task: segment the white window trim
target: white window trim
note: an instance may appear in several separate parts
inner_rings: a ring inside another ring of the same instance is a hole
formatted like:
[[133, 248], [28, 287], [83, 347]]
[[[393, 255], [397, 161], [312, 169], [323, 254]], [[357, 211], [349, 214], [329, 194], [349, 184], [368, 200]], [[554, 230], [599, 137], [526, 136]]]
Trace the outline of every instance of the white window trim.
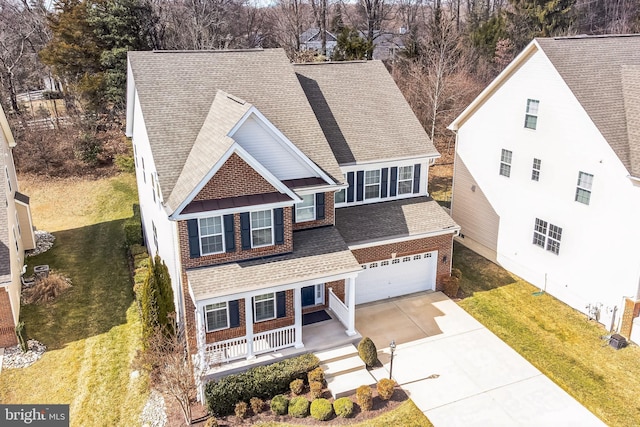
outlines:
[[[301, 223], [308, 222], [316, 220], [316, 197], [315, 193], [311, 193], [313, 194], [309, 194], [301, 196], [304, 201], [304, 197], [308, 196], [312, 197], [313, 204], [308, 206], [301, 207], [299, 203], [295, 205], [296, 213], [295, 212], [296, 223]], [[312, 210], [312, 214], [311, 218], [307, 219], [300, 220], [298, 212], [300, 210], [308, 210], [310, 209]]]
[[[539, 115], [539, 111], [540, 101], [538, 100], [529, 98], [528, 100], [527, 98], [527, 103], [525, 113], [525, 126], [524, 124], [525, 129], [536, 130], [537, 128], [537, 122]], [[537, 110], [535, 114], [529, 111], [529, 107], [531, 102], [533, 102], [537, 103]], [[535, 119], [535, 125], [536, 126], [532, 127], [527, 126], [528, 118], [530, 117], [534, 117]]]
[[[534, 239], [532, 243], [535, 246], [539, 247], [544, 250], [551, 252], [555, 255], [559, 255], [559, 252], [562, 241], [562, 236], [563, 228], [540, 218], [536, 218], [534, 222], [534, 229], [533, 236], [535, 240], [537, 236], [539, 236], [538, 240], [543, 244], [541, 245], [537, 244]], [[540, 231], [536, 230], [536, 221], [540, 221], [545, 224], [544, 231]], [[560, 235], [559, 239], [552, 237], [552, 228], [556, 228], [558, 230], [553, 232], [555, 233], [559, 230]], [[552, 250], [552, 246], [549, 242], [554, 242], [557, 246], [557, 252]]]
[[[269, 293], [257, 295], [253, 298], [253, 305], [254, 323], [258, 323], [275, 319], [277, 315], [277, 309], [276, 292], [271, 292], [273, 293]], [[257, 304], [265, 302], [273, 299], [273, 313], [272, 317], [261, 319], [258, 320], [257, 311]], [[267, 298], [259, 301], [257, 301], [257, 297], [265, 296], [266, 295], [271, 295], [271, 298]]]
[[[198, 235], [200, 252], [201, 256], [217, 254], [226, 252], [225, 251], [224, 226], [224, 222], [222, 216], [209, 216], [211, 217], [198, 218]], [[202, 220], [208, 219], [209, 218], [220, 218], [221, 230], [220, 234], [209, 234], [205, 235], [201, 234], [201, 229], [200, 225]], [[222, 242], [222, 250], [215, 252], [208, 252], [206, 253], [203, 251], [202, 238], [207, 237], [215, 236], [220, 235]]]
[[[505, 149], [501, 149], [500, 162], [499, 175], [508, 178], [510, 178], [513, 159], [513, 152], [510, 150]], [[508, 166], [508, 174], [506, 175], [502, 173], [503, 171], [503, 165]], [[509, 161], [503, 160], [503, 159], [505, 152], [509, 153]]]
[[[379, 199], [381, 192], [381, 182], [382, 174], [381, 169], [372, 169], [370, 170], [365, 170], [363, 176], [363, 201]], [[378, 171], [378, 180], [377, 184], [367, 184], [367, 173]], [[367, 187], [372, 187], [377, 185], [378, 189], [376, 197], [367, 197]]]
[[[204, 306], [204, 312], [205, 320], [204, 318], [206, 332], [213, 332], [228, 329], [230, 328], [230, 316], [228, 302], [224, 301], [225, 307], [223, 308], [218, 308], [210, 310], [207, 309], [207, 305]], [[228, 326], [215, 329], [209, 329], [208, 317], [208, 313], [211, 313], [216, 311], [220, 311], [225, 309], [226, 313], [226, 317], [227, 325]], [[213, 304], [207, 304], [210, 305], [215, 305], [220, 303], [215, 303]]]
[[[397, 180], [396, 195], [397, 197], [404, 196], [409, 194], [413, 194], [413, 187], [414, 169], [414, 165], [406, 165], [402, 166], [398, 166], [398, 172]], [[401, 180], [400, 177], [400, 169], [403, 168], [407, 168], [405, 167], [411, 168], [411, 178], [409, 179], [405, 179]], [[400, 186], [401, 182], [409, 182], [409, 191], [405, 193], [400, 193]]]
[[[268, 210], [251, 211], [249, 217], [250, 229], [251, 247], [256, 248], [265, 247], [274, 245], [275, 234], [275, 230], [274, 223], [275, 223], [274, 216], [274, 209], [266, 209]], [[271, 225], [268, 227], [262, 227], [254, 228], [251, 213], [263, 212], [265, 211], [270, 211], [271, 219]], [[271, 242], [266, 244], [260, 245], [254, 245], [253, 232], [255, 230], [261, 230], [271, 228]]]
[[[594, 178], [594, 175], [583, 171], [579, 171], [578, 175], [578, 179], [576, 187], [576, 192], [574, 200], [579, 203], [586, 205], [590, 205], [591, 196], [592, 192], [592, 186]], [[591, 177], [591, 182], [589, 186], [581, 185], [581, 175], [585, 174]], [[588, 199], [586, 203], [578, 199], [579, 189], [588, 194]]]
[[535, 158], [534, 158], [532, 163], [532, 167], [531, 180], [534, 181], [539, 182], [540, 178], [541, 168], [541, 159]]

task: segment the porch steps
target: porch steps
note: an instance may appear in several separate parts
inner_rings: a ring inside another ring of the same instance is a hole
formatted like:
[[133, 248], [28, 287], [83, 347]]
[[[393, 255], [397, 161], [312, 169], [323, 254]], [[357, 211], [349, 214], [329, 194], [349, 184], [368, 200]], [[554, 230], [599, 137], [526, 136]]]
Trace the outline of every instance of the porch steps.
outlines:
[[377, 383], [374, 377], [367, 371], [365, 363], [360, 358], [355, 345], [347, 345], [332, 349], [315, 353], [320, 360], [320, 365], [324, 370], [327, 386], [334, 398], [337, 398], [353, 394], [357, 388], [362, 385], [369, 385]]

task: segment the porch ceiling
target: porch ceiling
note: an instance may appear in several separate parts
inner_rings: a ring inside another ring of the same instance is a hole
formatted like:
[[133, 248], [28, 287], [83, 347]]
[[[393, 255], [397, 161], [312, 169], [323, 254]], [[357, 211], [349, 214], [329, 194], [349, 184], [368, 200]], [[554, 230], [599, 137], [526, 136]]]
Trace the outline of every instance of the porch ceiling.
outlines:
[[196, 301], [238, 293], [312, 280], [321, 280], [326, 277], [357, 272], [362, 269], [335, 227], [324, 227], [313, 229], [293, 232], [293, 252], [285, 255], [186, 270], [187, 276]]

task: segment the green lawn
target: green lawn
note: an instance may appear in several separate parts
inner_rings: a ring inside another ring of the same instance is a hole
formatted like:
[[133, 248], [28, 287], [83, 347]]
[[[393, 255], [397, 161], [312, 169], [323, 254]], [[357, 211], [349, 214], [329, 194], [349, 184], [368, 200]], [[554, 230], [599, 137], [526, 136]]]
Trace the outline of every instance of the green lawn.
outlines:
[[129, 174], [98, 180], [78, 180], [40, 181], [36, 179], [22, 179], [22, 190], [30, 196], [35, 226], [55, 233], [56, 241], [52, 250], [33, 258], [26, 258], [30, 270], [36, 264], [49, 264], [51, 268], [71, 278], [73, 287], [51, 304], [22, 306], [21, 317], [26, 324], [28, 336], [46, 344], [49, 349], [42, 359], [27, 369], [3, 370], [0, 376], [0, 401], [4, 403], [70, 403], [71, 426], [135, 425], [148, 395], [148, 381], [146, 376], [136, 377], [131, 375], [134, 356], [140, 345], [140, 327], [137, 310], [134, 303], [124, 245], [123, 219], [131, 215], [131, 206], [137, 199], [134, 176]]
[[461, 287], [466, 296], [458, 304], [606, 423], [612, 426], [640, 426], [640, 347], [632, 346], [617, 351], [608, 345], [606, 341], [600, 338], [608, 332], [601, 326], [589, 320], [582, 314], [549, 295], [535, 296], [536, 288], [512, 275], [461, 245], [456, 244], [454, 250], [454, 266], [463, 272]]

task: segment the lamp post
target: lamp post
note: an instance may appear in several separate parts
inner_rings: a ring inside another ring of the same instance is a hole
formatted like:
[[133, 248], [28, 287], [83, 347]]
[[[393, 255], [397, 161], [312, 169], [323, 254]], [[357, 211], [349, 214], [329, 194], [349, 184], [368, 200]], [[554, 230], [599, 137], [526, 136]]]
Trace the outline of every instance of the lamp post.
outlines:
[[392, 378], [393, 363], [395, 348], [396, 350], [396, 345], [395, 340], [392, 340], [390, 344], [391, 356], [390, 364], [389, 377], [390, 381]]

